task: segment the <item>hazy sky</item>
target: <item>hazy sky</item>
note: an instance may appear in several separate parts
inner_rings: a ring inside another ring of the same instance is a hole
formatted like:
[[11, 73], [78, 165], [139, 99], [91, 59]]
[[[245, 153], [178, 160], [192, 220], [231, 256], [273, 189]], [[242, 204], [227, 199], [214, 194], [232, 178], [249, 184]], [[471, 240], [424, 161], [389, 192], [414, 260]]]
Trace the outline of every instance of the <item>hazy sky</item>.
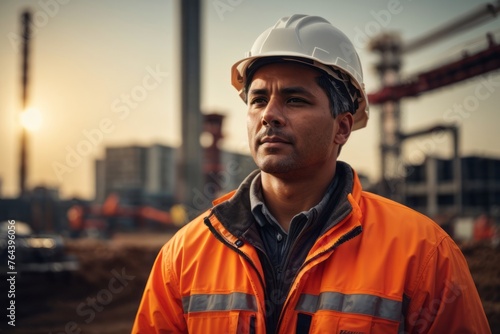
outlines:
[[[40, 128], [29, 135], [29, 186], [40, 185], [59, 187], [62, 197], [77, 196], [92, 198], [94, 194], [94, 159], [103, 157], [105, 146], [160, 143], [175, 146], [180, 145], [179, 94], [179, 6], [176, 1], [162, 0], [0, 0], [0, 176], [3, 196], [16, 196], [18, 192], [19, 136], [19, 115], [21, 107], [21, 60], [19, 44], [21, 10], [28, 7], [34, 12], [34, 38], [32, 42], [29, 104], [39, 110], [42, 121]], [[224, 149], [247, 153], [245, 107], [230, 84], [230, 66], [247, 52], [257, 36], [281, 17], [297, 13], [322, 15], [354, 40], [362, 60], [368, 93], [375, 91], [379, 85], [373, 67], [377, 57], [367, 51], [365, 41], [380, 29], [398, 31], [405, 41], [417, 37], [487, 2], [483, 1], [421, 0], [334, 1], [328, 0], [294, 1], [278, 0], [202, 0], [202, 110], [206, 112], [220, 112], [226, 115]], [[403, 129], [410, 131], [437, 123], [457, 122], [461, 128], [461, 153], [500, 157], [499, 135], [500, 75], [496, 73], [444, 88], [415, 99], [404, 100], [402, 104]], [[464, 50], [474, 51], [484, 47], [486, 31], [494, 32], [500, 44], [500, 18], [455, 36], [404, 58], [404, 73], [409, 75], [459, 58]], [[368, 128], [353, 133], [340, 158], [375, 180], [379, 175], [379, 114], [377, 108], [373, 106]], [[410, 161], [417, 161], [425, 154], [451, 155], [451, 143], [440, 138], [410, 143], [404, 146], [404, 156]]]

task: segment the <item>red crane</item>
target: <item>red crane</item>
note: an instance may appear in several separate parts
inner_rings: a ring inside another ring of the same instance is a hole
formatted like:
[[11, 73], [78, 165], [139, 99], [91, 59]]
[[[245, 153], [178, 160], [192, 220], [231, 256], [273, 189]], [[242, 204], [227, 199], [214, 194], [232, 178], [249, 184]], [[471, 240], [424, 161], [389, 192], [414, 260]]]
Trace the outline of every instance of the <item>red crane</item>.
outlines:
[[489, 46], [484, 50], [472, 55], [466, 55], [461, 59], [419, 74], [414, 79], [394, 85], [386, 86], [374, 93], [368, 94], [370, 104], [375, 105], [390, 101], [396, 101], [408, 97], [414, 97], [426, 92], [462, 81], [500, 68], [500, 44], [496, 44], [493, 39], [492, 35], [488, 35]]

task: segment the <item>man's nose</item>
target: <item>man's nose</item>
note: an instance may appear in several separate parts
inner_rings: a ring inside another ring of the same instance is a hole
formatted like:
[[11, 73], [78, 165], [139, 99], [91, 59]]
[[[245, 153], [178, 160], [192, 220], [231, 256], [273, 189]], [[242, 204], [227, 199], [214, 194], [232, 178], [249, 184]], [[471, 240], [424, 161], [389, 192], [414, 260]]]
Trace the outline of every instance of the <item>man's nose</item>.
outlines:
[[284, 107], [280, 102], [275, 99], [271, 99], [263, 112], [261, 123], [265, 126], [276, 127], [283, 127], [286, 123], [286, 119], [284, 115]]

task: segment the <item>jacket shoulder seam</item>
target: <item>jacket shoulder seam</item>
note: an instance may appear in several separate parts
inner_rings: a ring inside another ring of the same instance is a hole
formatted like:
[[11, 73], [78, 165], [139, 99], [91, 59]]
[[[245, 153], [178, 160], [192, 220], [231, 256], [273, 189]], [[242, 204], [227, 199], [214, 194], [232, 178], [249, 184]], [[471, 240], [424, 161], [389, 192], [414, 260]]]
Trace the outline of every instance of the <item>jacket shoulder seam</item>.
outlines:
[[418, 270], [418, 275], [413, 288], [412, 289], [411, 293], [405, 292], [406, 295], [410, 298], [410, 302], [407, 310], [408, 314], [412, 312], [412, 304], [414, 304], [416, 295], [419, 287], [423, 284], [425, 274], [429, 268], [429, 264], [431, 260], [436, 254], [440, 245], [442, 244], [445, 239], [450, 238], [448, 235], [442, 235], [433, 246], [425, 258], [425, 260]]

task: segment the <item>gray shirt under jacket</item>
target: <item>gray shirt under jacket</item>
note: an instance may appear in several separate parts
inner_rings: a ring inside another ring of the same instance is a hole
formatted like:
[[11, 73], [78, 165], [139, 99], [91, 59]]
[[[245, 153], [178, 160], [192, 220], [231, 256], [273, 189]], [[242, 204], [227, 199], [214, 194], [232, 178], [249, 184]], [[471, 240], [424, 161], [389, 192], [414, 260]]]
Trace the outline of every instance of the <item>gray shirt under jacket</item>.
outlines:
[[319, 203], [307, 211], [300, 212], [293, 217], [290, 224], [289, 233], [285, 231], [269, 211], [264, 201], [262, 193], [261, 174], [258, 174], [251, 183], [250, 190], [250, 201], [252, 213], [258, 223], [260, 234], [270, 261], [275, 268], [279, 268], [283, 266], [283, 262], [291, 245], [297, 238], [302, 230], [315, 223], [317, 219], [326, 208], [326, 206], [335, 190], [338, 183], [338, 177], [334, 177], [323, 197]]

